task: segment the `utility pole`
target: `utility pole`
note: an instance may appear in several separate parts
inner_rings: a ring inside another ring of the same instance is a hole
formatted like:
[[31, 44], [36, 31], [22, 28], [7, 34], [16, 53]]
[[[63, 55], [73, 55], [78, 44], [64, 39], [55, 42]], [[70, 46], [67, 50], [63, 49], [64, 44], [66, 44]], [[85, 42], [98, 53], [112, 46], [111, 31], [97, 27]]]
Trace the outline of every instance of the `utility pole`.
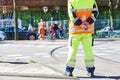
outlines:
[[14, 18], [14, 27], [15, 31], [14, 36], [14, 40], [18, 40], [18, 21], [17, 14], [17, 10], [16, 1], [18, 0], [13, 0], [13, 6]]

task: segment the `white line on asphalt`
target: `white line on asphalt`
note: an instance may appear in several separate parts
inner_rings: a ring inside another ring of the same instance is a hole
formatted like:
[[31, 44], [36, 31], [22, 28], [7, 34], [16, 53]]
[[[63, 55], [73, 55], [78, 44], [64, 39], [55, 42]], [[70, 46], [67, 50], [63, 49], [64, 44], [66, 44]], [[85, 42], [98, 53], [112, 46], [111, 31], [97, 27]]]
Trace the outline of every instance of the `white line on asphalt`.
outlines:
[[69, 52], [67, 52], [59, 52], [59, 54], [65, 54]]
[[107, 48], [105, 48], [97, 47], [99, 48], [94, 48], [94, 50], [103, 50]]
[[84, 54], [77, 54], [77, 56], [84, 56]]
[[120, 53], [116, 53], [119, 54], [120, 54]]
[[42, 56], [47, 58], [48, 57], [52, 57], [49, 55], [44, 56]]
[[48, 53], [34, 53], [34, 55], [48, 55]]
[[25, 59], [30, 59], [32, 57], [28, 56], [22, 56], [20, 57], [16, 57], [14, 58]]
[[46, 45], [36, 45], [36, 47], [41, 48], [39, 47], [44, 47]]
[[113, 52], [117, 52], [113, 50], [105, 50], [104, 52], [108, 53]]
[[117, 48], [113, 50], [117, 51], [115, 50], [120, 51], [120, 49], [118, 48]]
[[106, 53], [94, 53], [94, 55], [109, 55]]
[[[96, 53], [93, 55], [107, 55], [109, 54], [103, 53]], [[84, 54], [77, 54], [77, 56], [84, 56]]]
[[[50, 48], [54, 48], [59, 47], [57, 45], [53, 45], [51, 46], [47, 46], [45, 47], [52, 49]], [[60, 46], [62, 45], [58, 45]]]
[[44, 67], [39, 67], [41, 68], [37, 67], [39, 68], [35, 67], [37, 68], [32, 67], [34, 68], [29, 67], [31, 68], [27, 67], [29, 68], [25, 70], [20, 72], [21, 73], [30, 73], [34, 74], [32, 73], [44, 74], [42, 73], [47, 74], [57, 74], [57, 73], [49, 68], [42, 66]]
[[10, 57], [22, 56], [24, 55], [19, 54], [15, 54], [13, 55], [6, 55]]

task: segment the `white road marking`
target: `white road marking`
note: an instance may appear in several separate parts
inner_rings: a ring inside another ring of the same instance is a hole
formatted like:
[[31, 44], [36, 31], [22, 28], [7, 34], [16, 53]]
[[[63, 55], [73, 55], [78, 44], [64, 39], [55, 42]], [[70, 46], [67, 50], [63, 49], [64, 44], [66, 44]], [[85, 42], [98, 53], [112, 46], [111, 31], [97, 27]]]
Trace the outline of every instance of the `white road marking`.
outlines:
[[120, 53], [116, 53], [119, 54], [120, 54]]
[[48, 53], [34, 53], [34, 55], [48, 55]]
[[[106, 53], [94, 53], [94, 55], [109, 55]], [[84, 54], [81, 54], [77, 53], [77, 56], [84, 56]], [[66, 52], [60, 52], [60, 54], [64, 54], [68, 52]], [[61, 56], [59, 55], [54, 55], [57, 56]]]
[[65, 54], [69, 52], [67, 52], [59, 52], [59, 54]]
[[52, 57], [48, 54], [50, 53], [36, 53], [33, 55], [37, 56], [46, 57], [44, 58]]
[[[109, 55], [105, 53], [95, 53], [97, 54], [93, 54], [96, 55]], [[84, 56], [84, 54], [77, 54], [77, 56]]]
[[107, 50], [103, 51], [108, 53], [111, 52], [116, 52], [113, 50]]
[[106, 53], [94, 53], [94, 55], [109, 55]]
[[15, 54], [13, 55], [6, 55], [10, 57], [22, 56], [24, 55], [19, 54]]
[[49, 68], [43, 66], [43, 67], [38, 68], [34, 68], [33, 66], [33, 68], [29, 68], [25, 70], [20, 72], [21, 73], [30, 73], [34, 74], [32, 73], [44, 74], [42, 73], [47, 74], [58, 74], [58, 73]]
[[77, 54], [77, 56], [84, 56], [84, 54]]
[[47, 58], [52, 56], [49, 55], [45, 55], [47, 56], [42, 56]]
[[22, 56], [20, 57], [16, 57], [14, 58], [23, 59], [30, 59], [32, 57], [28, 56]]
[[27, 66], [27, 68], [25, 69], [23, 68], [22, 70], [22, 67], [20, 71], [19, 67], [15, 66], [11, 67], [7, 66], [6, 67], [2, 66], [0, 66], [0, 72], [8, 72], [13, 73], [11, 72], [24, 73], [30, 73], [28, 74], [33, 73], [31, 74], [35, 73], [36, 75], [36, 73], [41, 74], [45, 73], [43, 74], [59, 74], [57, 72], [47, 67], [42, 66], [42, 67], [39, 66], [38, 68], [37, 64], [35, 68], [35, 66], [31, 67], [28, 67], [31, 65]]
[[44, 47], [46, 45], [37, 45], [36, 44], [37, 48]]
[[26, 56], [19, 54], [15, 54], [13, 55], [6, 55], [9, 57], [22, 59], [30, 59], [31, 57], [30, 56]]

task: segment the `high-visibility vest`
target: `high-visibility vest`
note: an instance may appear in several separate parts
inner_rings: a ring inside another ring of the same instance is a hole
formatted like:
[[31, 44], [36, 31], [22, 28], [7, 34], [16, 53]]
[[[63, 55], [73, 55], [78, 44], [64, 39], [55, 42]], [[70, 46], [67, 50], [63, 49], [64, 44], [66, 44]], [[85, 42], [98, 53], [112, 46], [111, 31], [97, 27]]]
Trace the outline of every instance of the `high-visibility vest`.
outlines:
[[93, 24], [91, 24], [88, 26], [88, 30], [82, 30], [79, 26], [81, 25], [75, 25], [74, 22], [78, 19], [82, 20], [80, 21], [82, 22], [86, 21], [88, 18], [93, 16], [92, 11], [94, 11], [93, 6], [95, 3], [95, 1], [93, 0], [86, 0], [88, 1], [82, 0], [70, 0], [70, 2], [68, 6], [72, 7], [71, 12], [73, 12], [74, 13], [76, 17], [74, 19], [73, 16], [69, 15], [70, 16], [69, 27], [69, 33], [72, 34], [82, 34], [83, 33], [90, 34], [94, 33], [94, 29]]

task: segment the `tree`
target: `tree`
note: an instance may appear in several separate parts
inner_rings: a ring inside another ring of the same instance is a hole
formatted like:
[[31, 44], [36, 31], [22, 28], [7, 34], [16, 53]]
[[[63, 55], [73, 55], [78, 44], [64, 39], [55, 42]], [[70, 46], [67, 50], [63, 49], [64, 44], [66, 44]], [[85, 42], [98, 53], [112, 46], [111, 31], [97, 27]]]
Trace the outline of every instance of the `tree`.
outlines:
[[114, 6], [113, 1], [114, 0], [109, 0], [109, 11], [110, 19], [111, 23], [110, 21], [111, 24], [110, 25], [112, 30], [114, 30], [114, 23], [113, 19], [115, 19], [114, 14], [114, 10], [118, 8], [119, 2], [119, 0], [116, 0], [116, 4]]
[[13, 8], [14, 14], [14, 26], [15, 30], [14, 37], [15, 40], [18, 40], [18, 23], [17, 18], [18, 20], [17, 15], [17, 10], [16, 1], [18, 0], [13, 0], [13, 4], [14, 10]]
[[115, 9], [117, 9], [119, 5], [120, 0], [119, 2], [119, 0], [116, 1]]

